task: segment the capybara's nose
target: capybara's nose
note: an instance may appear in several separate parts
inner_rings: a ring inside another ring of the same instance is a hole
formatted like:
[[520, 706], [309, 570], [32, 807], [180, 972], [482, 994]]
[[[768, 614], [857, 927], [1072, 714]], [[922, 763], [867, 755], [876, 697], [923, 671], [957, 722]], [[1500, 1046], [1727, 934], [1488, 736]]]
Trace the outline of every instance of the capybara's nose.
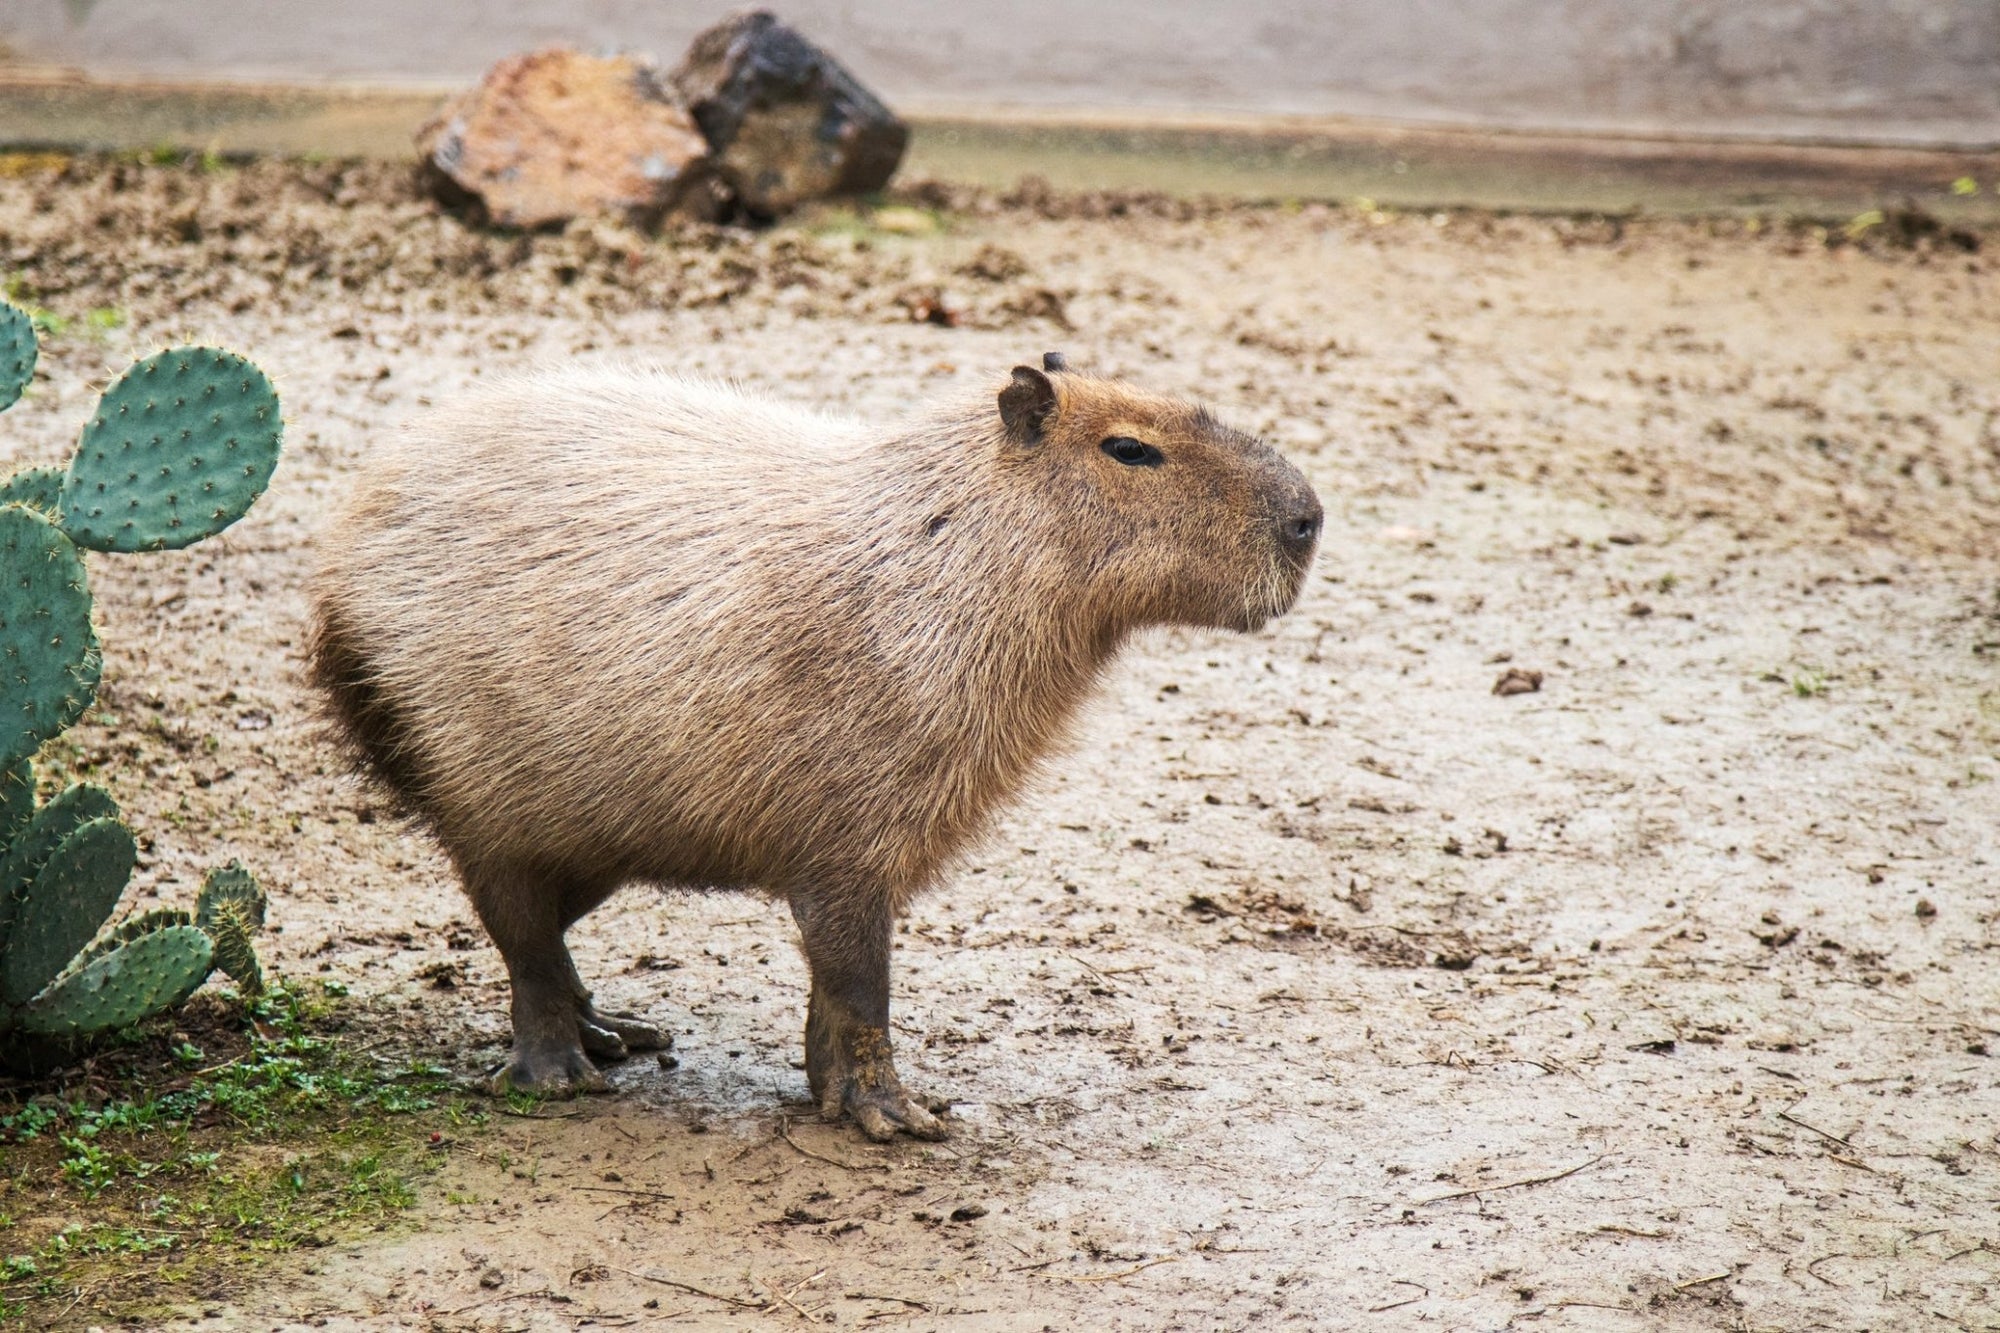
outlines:
[[1289, 553], [1300, 556], [1309, 555], [1316, 544], [1323, 521], [1323, 510], [1316, 498], [1307, 498], [1302, 505], [1297, 505], [1281, 523], [1281, 543]]

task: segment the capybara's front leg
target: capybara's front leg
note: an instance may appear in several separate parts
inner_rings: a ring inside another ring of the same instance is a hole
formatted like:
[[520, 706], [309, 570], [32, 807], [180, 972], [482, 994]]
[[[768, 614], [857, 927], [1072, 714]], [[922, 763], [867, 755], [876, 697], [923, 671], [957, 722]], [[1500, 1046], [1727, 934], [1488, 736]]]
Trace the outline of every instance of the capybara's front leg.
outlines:
[[810, 902], [793, 899], [793, 910], [801, 928], [812, 983], [805, 1038], [808, 1081], [826, 1119], [850, 1117], [871, 1140], [889, 1141], [900, 1132], [931, 1141], [947, 1137], [946, 1127], [936, 1114], [944, 1105], [914, 1096], [903, 1087], [894, 1065], [888, 1026], [891, 922], [885, 903], [815, 895]]

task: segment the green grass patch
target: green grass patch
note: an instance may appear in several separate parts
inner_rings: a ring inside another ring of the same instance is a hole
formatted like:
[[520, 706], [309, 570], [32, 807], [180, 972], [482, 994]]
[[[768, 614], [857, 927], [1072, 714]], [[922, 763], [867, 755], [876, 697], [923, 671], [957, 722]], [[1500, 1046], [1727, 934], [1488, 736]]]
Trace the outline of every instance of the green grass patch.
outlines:
[[354, 1040], [361, 1012], [336, 985], [305, 991], [280, 987], [250, 1005], [212, 993], [201, 996], [136, 1040], [47, 1079], [0, 1083], [0, 1326], [35, 1328], [129, 1320], [227, 1296], [274, 1256], [386, 1228], [416, 1201], [420, 1180], [442, 1165], [454, 1140], [486, 1124], [486, 1105], [461, 1095], [442, 1068], [425, 1062], [377, 1061]]

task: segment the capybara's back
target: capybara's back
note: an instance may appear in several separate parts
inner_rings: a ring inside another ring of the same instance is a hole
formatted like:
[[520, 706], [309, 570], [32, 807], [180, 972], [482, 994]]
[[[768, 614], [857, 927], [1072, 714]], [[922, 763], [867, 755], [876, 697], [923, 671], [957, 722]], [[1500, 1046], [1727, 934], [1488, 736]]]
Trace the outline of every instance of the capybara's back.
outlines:
[[589, 1060], [662, 1040], [646, 1023], [593, 1009], [561, 942], [562, 930], [625, 882], [766, 890], [792, 903], [813, 969], [807, 1072], [829, 1113], [850, 1112], [871, 1135], [942, 1133], [939, 1121], [897, 1083], [886, 1042], [890, 918], [969, 842], [1060, 739], [1098, 673], [1133, 629], [1166, 622], [1252, 629], [1294, 601], [1318, 535], [1320, 507], [1302, 477], [1272, 451], [1187, 404], [1071, 372], [1053, 355], [1043, 370], [1020, 367], [998, 395], [944, 403], [888, 432], [660, 373], [625, 369], [556, 370], [485, 390], [420, 423], [374, 457], [324, 546], [315, 588], [311, 672], [364, 765], [436, 833], [508, 963], [514, 986], [515, 1054], [497, 1081], [540, 1089], [602, 1086]]

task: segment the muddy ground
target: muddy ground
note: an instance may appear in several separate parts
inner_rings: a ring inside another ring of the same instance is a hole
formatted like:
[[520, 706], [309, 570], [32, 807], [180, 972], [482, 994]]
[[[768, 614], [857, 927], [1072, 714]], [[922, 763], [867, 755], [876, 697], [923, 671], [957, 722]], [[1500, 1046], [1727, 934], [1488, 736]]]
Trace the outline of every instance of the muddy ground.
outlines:
[[[349, 984], [393, 1051], [430, 1052], [471, 1078], [505, 1042], [503, 971], [434, 853], [340, 774], [299, 683], [304, 578], [325, 512], [385, 431], [477, 378], [567, 356], [643, 356], [801, 401], [877, 416], [1059, 346], [1078, 364], [1198, 395], [1290, 452], [1327, 499], [1329, 535], [1299, 610], [1256, 637], [1161, 632], [1121, 661], [1074, 752], [899, 936], [895, 1019], [906, 1078], [955, 1102], [950, 1143], [877, 1147], [813, 1120], [798, 1062], [805, 979], [782, 908], [632, 889], [577, 930], [577, 957], [604, 997], [672, 1023], [680, 1067], [636, 1059], [613, 1072], [614, 1093], [509, 1119], [453, 1157], [404, 1233], [305, 1255], [193, 1317], [207, 1327], [464, 1329], [830, 1324], [899, 1328], [2000, 1329], [2000, 773], [2000, 259], [1930, 236], [1910, 248], [1781, 225], [1574, 221], [924, 192], [876, 219], [831, 213], [759, 236], [716, 230], [648, 239], [607, 224], [536, 239], [485, 238], [435, 214], [388, 173], [331, 166], [216, 170], [28, 164], [0, 183], [0, 268], [70, 325], [0, 439], [12, 462], [55, 460], [87, 413], [90, 386], [167, 338], [216, 338], [254, 353], [285, 395], [289, 450], [269, 497], [225, 537], [178, 556], [93, 559], [107, 658], [103, 719], [81, 733], [145, 840], [139, 894], [185, 895], [209, 862], [239, 854], [272, 885], [275, 966]], [[1541, 673], [1539, 691], [1495, 695], [1506, 672]]]

